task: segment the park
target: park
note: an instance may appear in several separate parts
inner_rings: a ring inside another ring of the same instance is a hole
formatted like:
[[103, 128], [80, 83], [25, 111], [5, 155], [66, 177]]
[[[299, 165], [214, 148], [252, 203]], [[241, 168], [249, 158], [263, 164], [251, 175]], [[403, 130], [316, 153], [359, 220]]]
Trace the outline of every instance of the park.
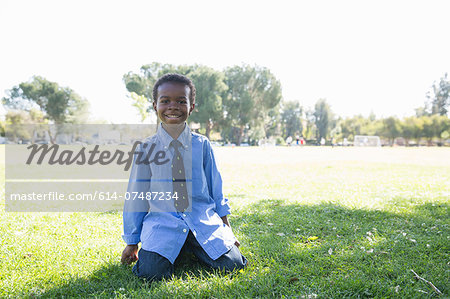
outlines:
[[450, 298], [450, 96], [448, 20], [450, 1], [359, 1], [355, 0], [289, 1], [91, 1], [17, 0], [0, 2], [0, 24], [3, 42], [0, 67], [0, 298]]
[[413, 271], [422, 278], [432, 283], [438, 291], [448, 295], [449, 214], [448, 207], [450, 192], [450, 161], [449, 148], [429, 147], [410, 148], [304, 147], [214, 147], [217, 163], [224, 180], [224, 193], [230, 200], [232, 208], [230, 223], [241, 244], [240, 249], [250, 262], [247, 268], [236, 273], [220, 273], [208, 270], [189, 260], [182, 261], [172, 279], [151, 284], [143, 282], [132, 274], [129, 267], [120, 264], [122, 219], [120, 212], [90, 213], [4, 213], [4, 190], [2, 190], [1, 235], [1, 297], [97, 297], [101, 298], [158, 297], [250, 298], [259, 297], [315, 298], [366, 297], [431, 297], [439, 294], [427, 283], [415, 278]]

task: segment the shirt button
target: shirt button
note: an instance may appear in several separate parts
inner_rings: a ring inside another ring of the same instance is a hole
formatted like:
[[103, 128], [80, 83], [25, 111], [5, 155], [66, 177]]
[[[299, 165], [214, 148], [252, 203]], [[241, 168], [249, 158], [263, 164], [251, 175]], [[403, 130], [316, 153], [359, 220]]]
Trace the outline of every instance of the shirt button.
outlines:
[[186, 214], [182, 214], [183, 217], [186, 217]]
[[183, 229], [183, 232], [186, 233], [187, 231], [187, 229]]

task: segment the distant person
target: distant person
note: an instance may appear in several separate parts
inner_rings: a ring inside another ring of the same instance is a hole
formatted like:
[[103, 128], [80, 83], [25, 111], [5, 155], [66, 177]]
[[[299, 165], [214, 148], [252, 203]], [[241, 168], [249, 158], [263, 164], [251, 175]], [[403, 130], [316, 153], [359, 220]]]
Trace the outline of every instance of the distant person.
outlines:
[[296, 138], [296, 145], [298, 146], [299, 145], [300, 137], [297, 133]]
[[286, 142], [288, 146], [291, 146], [291, 144], [293, 140], [292, 136], [288, 136], [286, 139]]
[[324, 146], [326, 142], [324, 138], [322, 136], [320, 143], [321, 146]]
[[[211, 145], [207, 138], [191, 131], [186, 122], [195, 107], [195, 87], [189, 78], [178, 74], [166, 74], [157, 80], [153, 88], [153, 107], [161, 122], [155, 135], [146, 139], [139, 150], [145, 158], [150, 150], [154, 149], [167, 155], [163, 157], [168, 162], [164, 164], [148, 163], [137, 163], [135, 158], [130, 175], [127, 194], [138, 194], [143, 200], [126, 200], [123, 215], [124, 234], [123, 238], [127, 245], [123, 251], [121, 261], [127, 264], [137, 261], [132, 270], [136, 276], [152, 280], [158, 280], [171, 277], [174, 272], [174, 263], [182, 251], [191, 251], [200, 262], [214, 269], [231, 270], [244, 268], [248, 262], [238, 249], [239, 243], [233, 233], [227, 218], [231, 211], [227, 200], [222, 193], [222, 179], [217, 169]], [[169, 199], [163, 201], [148, 199], [148, 194], [169, 193]], [[193, 178], [204, 178], [192, 180], [192, 192], [188, 192], [187, 184], [190, 170]], [[191, 169], [185, 167], [189, 160], [189, 154], [192, 158]], [[167, 209], [154, 211], [154, 207]], [[149, 205], [150, 210], [146, 209], [145, 204]], [[138, 243], [142, 246], [138, 252]]]

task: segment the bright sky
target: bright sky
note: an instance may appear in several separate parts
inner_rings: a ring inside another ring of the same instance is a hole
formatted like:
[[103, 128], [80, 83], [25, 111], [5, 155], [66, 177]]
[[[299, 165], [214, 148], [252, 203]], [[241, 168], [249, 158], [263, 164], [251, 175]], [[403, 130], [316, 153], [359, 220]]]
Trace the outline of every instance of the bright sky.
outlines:
[[268, 67], [282, 83], [284, 100], [298, 100], [304, 107], [312, 107], [319, 98], [326, 98], [338, 115], [349, 116], [360, 114], [367, 116], [372, 111], [378, 116], [396, 115], [400, 117], [414, 114], [414, 109], [424, 104], [426, 92], [432, 84], [450, 70], [450, 56], [449, 21], [450, 1], [343, 1], [260, 1], [247, 0], [211, 1], [112, 1], [86, 0], [68, 1], [2, 0], [0, 4], [0, 98], [5, 95], [4, 91], [37, 74], [71, 88], [90, 102], [92, 117], [118, 123], [139, 123], [136, 110], [132, 107], [121, 77], [129, 71], [138, 71], [143, 64], [155, 62], [178, 64], [204, 64], [219, 70], [244, 62]]

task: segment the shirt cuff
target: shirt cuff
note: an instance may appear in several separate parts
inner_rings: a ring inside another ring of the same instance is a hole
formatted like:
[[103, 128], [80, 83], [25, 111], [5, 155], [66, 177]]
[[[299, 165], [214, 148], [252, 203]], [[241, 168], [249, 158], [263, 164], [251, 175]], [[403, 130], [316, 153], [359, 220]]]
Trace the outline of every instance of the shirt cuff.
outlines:
[[140, 235], [122, 235], [123, 240], [124, 240], [127, 245], [135, 245], [139, 243], [140, 241]]
[[223, 198], [219, 204], [216, 203], [216, 213], [221, 217], [225, 216], [229, 214], [231, 214], [231, 208], [228, 203], [228, 199], [227, 198]]

